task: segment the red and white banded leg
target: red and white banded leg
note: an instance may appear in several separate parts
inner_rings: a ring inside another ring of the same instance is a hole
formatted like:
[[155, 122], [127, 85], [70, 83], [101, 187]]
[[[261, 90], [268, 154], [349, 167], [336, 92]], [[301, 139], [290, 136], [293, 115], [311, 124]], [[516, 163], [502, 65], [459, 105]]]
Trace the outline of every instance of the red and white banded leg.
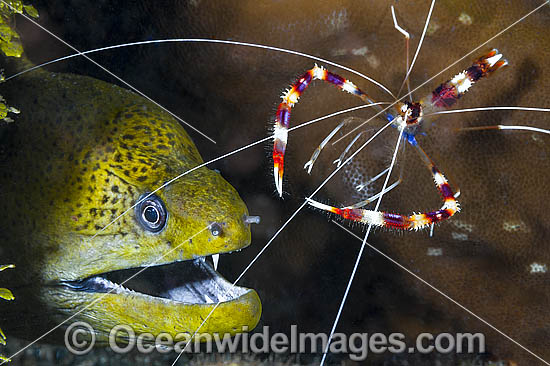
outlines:
[[289, 126], [291, 109], [298, 102], [299, 98], [313, 80], [321, 80], [334, 85], [342, 90], [358, 97], [365, 102], [371, 104], [376, 104], [367, 94], [362, 91], [350, 81], [336, 74], [329, 72], [324, 68], [316, 65], [300, 77], [282, 96], [282, 101], [279, 105], [276, 114], [274, 128], [274, 145], [273, 149], [274, 177], [276, 188], [279, 196], [282, 196], [282, 185], [284, 170], [284, 159], [288, 138], [288, 130]]
[[469, 68], [456, 75], [451, 79], [441, 84], [429, 95], [421, 99], [422, 108], [424, 114], [431, 114], [451, 107], [469, 90], [472, 85], [482, 78], [490, 75], [501, 67], [508, 65], [508, 61], [504, 59], [497, 49], [492, 49], [491, 51], [477, 59]]
[[336, 214], [346, 219], [371, 225], [393, 229], [410, 230], [418, 230], [448, 219], [461, 209], [450, 186], [444, 175], [443, 175], [420, 147], [416, 146], [423, 160], [432, 174], [435, 184], [443, 199], [444, 203], [442, 207], [438, 210], [418, 214], [406, 215], [350, 207], [338, 208], [312, 200], [307, 201], [310, 205], [319, 209]]

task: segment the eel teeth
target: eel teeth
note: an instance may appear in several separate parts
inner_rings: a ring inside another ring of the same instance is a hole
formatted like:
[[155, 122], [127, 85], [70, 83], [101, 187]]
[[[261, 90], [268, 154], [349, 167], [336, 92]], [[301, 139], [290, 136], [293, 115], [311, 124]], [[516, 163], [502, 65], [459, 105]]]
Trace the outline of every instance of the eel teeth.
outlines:
[[217, 269], [219, 261], [219, 254], [215, 254], [213, 255], [212, 256], [212, 257], [214, 269], [215, 270], [217, 271]]
[[214, 302], [209, 296], [205, 294], [204, 296], [207, 303], [214, 303]]

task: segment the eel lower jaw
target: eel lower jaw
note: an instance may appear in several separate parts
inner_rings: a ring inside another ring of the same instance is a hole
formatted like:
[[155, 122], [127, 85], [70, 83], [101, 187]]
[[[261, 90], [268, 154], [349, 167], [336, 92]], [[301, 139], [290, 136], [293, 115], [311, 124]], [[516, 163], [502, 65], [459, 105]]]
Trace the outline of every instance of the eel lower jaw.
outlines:
[[149, 333], [156, 335], [167, 333], [176, 338], [183, 333], [194, 334], [198, 331], [212, 335], [216, 333], [233, 335], [245, 331], [251, 330], [258, 324], [261, 313], [261, 302], [255, 290], [233, 285], [218, 274], [204, 257], [196, 259], [144, 268], [133, 268], [105, 273], [74, 281], [64, 281], [44, 292], [47, 301], [58, 313], [58, 321], [66, 320], [68, 315], [74, 321], [85, 321], [95, 330], [99, 344], [108, 344], [111, 331], [120, 325], [129, 325], [136, 334]]

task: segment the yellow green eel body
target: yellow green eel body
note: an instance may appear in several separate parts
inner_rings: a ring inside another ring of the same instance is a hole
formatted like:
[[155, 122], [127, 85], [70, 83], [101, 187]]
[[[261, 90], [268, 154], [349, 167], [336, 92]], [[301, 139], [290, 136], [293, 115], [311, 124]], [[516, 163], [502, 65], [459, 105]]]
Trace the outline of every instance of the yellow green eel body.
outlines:
[[[251, 329], [259, 322], [261, 304], [256, 291], [233, 286], [214, 271], [205, 257], [213, 254], [233, 252], [248, 246], [251, 240], [247, 208], [233, 187], [216, 172], [204, 167], [189, 173], [148, 198], [109, 226], [112, 221], [163, 183], [203, 162], [190, 137], [174, 118], [136, 94], [114, 85], [88, 77], [69, 74], [58, 74], [37, 70], [0, 85], [0, 95], [22, 112], [13, 117], [14, 123], [0, 125], [0, 193], [2, 197], [1, 242], [1, 262], [15, 264], [15, 268], [2, 273], [0, 284], [13, 292], [16, 300], [0, 302], [0, 325], [7, 334], [32, 339], [72, 316], [73, 318], [53, 333], [58, 340], [65, 327], [75, 321], [86, 321], [94, 328], [98, 340], [104, 341], [113, 327], [120, 324], [132, 326], [137, 335], [146, 331], [155, 335], [166, 332], [174, 336], [183, 332], [194, 333], [219, 300], [220, 304], [199, 332], [236, 334], [245, 326]], [[122, 285], [124, 280], [146, 266], [152, 266]]]

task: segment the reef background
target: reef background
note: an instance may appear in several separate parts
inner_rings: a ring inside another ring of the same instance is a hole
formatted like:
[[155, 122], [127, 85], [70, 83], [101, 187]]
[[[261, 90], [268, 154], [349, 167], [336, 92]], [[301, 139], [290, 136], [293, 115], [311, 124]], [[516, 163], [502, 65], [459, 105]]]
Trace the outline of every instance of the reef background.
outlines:
[[[441, 116], [419, 141], [445, 174], [461, 189], [462, 212], [450, 221], [437, 226], [431, 239], [427, 231], [398, 234], [375, 229], [368, 241], [544, 358], [550, 358], [548, 273], [530, 274], [531, 263], [550, 264], [550, 255], [546, 247], [550, 230], [546, 204], [550, 146], [545, 136], [526, 133], [456, 132], [455, 127], [500, 124], [527, 124], [547, 128], [545, 114], [501, 112]], [[405, 72], [404, 41], [391, 22], [390, 4], [395, 4], [400, 24], [411, 33], [411, 56], [420, 36], [430, 3], [359, 2], [255, 1], [206, 2], [198, 0], [185, 2], [123, 1], [36, 1], [41, 24], [80, 50], [147, 39], [204, 37], [254, 42], [308, 52], [359, 70], [397, 92]], [[224, 45], [170, 44], [121, 49], [90, 56], [219, 142], [215, 146], [188, 129], [205, 160], [266, 136], [282, 91], [314, 63], [310, 60], [283, 54]], [[329, 332], [360, 243], [330, 222], [325, 214], [306, 208], [275, 241], [241, 282], [258, 290], [263, 303], [262, 325], [271, 325], [272, 332], [287, 331], [293, 323], [302, 331]], [[535, 359], [370, 249], [366, 250], [337, 331], [345, 332], [403, 332], [412, 336], [422, 332], [484, 332], [491, 358], [537, 363]], [[213, 165], [240, 193], [252, 214], [262, 215], [262, 224], [253, 228], [253, 244], [248, 250], [221, 258], [219, 272], [233, 280], [289, 216], [332, 169], [331, 163], [350, 139], [322, 153], [311, 177], [301, 169], [315, 147], [341, 119], [336, 118], [290, 134], [284, 200], [276, 198], [270, 169], [269, 144], [253, 148]], [[494, 46], [509, 59], [511, 66], [475, 86], [457, 105], [464, 108], [492, 105], [550, 106], [550, 96], [543, 86], [549, 85], [548, 55], [550, 11], [547, 7], [456, 65], [413, 94], [418, 98], [471, 64], [472, 60]], [[540, 4], [535, 1], [516, 2], [437, 2], [431, 27], [411, 76], [411, 85], [416, 86]], [[357, 180], [376, 174], [389, 164], [397, 132], [391, 129], [317, 196], [324, 202], [346, 205], [362, 198], [352, 189]], [[383, 210], [406, 212], [435, 209], [441, 204], [428, 172], [409, 148], [397, 171], [404, 165], [404, 183], [384, 198]], [[309, 88], [293, 112], [293, 125], [359, 102], [329, 86], [318, 83]], [[74, 52], [21, 18], [17, 25], [29, 57], [37, 63]], [[74, 72], [118, 83], [86, 60], [75, 59], [48, 68], [55, 71]], [[388, 101], [389, 97], [370, 83], [330, 67], [353, 81], [376, 99]], [[399, 362], [410, 357], [385, 355], [375, 362]], [[458, 20], [461, 13], [469, 15], [472, 24]], [[441, 256], [428, 255], [430, 248], [443, 250]], [[365, 231], [357, 225], [348, 225], [360, 235]], [[369, 113], [354, 113], [357, 118], [366, 118]], [[435, 361], [440, 355], [429, 355], [424, 359]]]

